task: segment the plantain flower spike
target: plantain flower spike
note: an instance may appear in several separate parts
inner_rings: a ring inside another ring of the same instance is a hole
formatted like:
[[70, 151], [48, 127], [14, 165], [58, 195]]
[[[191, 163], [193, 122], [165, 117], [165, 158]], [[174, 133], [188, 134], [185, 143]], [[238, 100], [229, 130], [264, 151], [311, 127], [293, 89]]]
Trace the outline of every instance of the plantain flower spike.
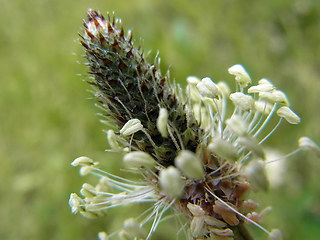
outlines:
[[[89, 75], [88, 83], [93, 86], [95, 98], [105, 118], [112, 122], [112, 130], [107, 130], [107, 137], [111, 150], [125, 154], [123, 159], [130, 172], [139, 175], [140, 180], [132, 180], [121, 177], [100, 169], [98, 163], [86, 157], [77, 158], [72, 165], [81, 169], [80, 174], [85, 175], [89, 174], [99, 178], [96, 186], [84, 184], [79, 196], [73, 192], [70, 196], [69, 204], [73, 213], [79, 213], [87, 217], [104, 216], [109, 209], [130, 204], [141, 203], [148, 209], [137, 218], [126, 220], [122, 228], [112, 233], [99, 232], [99, 239], [151, 239], [162, 219], [176, 218], [177, 228], [177, 239], [237, 239], [248, 240], [253, 238], [246, 228], [247, 223], [252, 224], [266, 233], [270, 239], [282, 239], [280, 230], [269, 231], [253, 220], [256, 215], [255, 209], [258, 204], [245, 198], [251, 190], [267, 189], [268, 183], [264, 167], [273, 161], [265, 162], [263, 144], [276, 130], [283, 118], [293, 124], [298, 124], [301, 120], [288, 106], [288, 101], [284, 93], [267, 80], [262, 78], [256, 86], [248, 87], [253, 80], [242, 65], [237, 64], [229, 68], [228, 72], [235, 77], [235, 91], [222, 81], [216, 83], [210, 78], [188, 77], [186, 91], [172, 83], [169, 76], [169, 70], [164, 76], [160, 70], [160, 60], [158, 56], [150, 64], [141, 50], [134, 45], [131, 31], [125, 32], [119, 19], [108, 15], [105, 19], [99, 12], [90, 9], [84, 25], [84, 32], [81, 36], [81, 43], [84, 48]], [[305, 137], [300, 142], [301, 149], [310, 149], [319, 152], [317, 145]], [[265, 129], [273, 129], [268, 134]]]

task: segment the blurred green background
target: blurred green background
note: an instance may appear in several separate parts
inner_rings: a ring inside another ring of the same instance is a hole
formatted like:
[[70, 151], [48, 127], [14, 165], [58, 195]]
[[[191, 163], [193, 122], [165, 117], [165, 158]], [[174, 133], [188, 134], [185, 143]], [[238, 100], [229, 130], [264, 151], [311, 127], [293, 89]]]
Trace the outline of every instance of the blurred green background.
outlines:
[[[188, 75], [209, 76], [217, 81], [225, 80], [232, 85], [234, 79], [226, 73], [229, 67], [237, 63], [243, 64], [255, 81], [265, 77], [287, 93], [294, 111], [302, 117], [302, 123], [296, 127], [283, 124], [280, 129], [267, 143], [285, 152], [295, 148], [297, 139], [304, 134], [320, 142], [320, 97], [320, 0], [272, 0], [268, 1], [240, 0], [211, 1], [207, 0], [106, 0], [102, 1], [68, 0], [1, 0], [0, 15], [1, 20], [0, 31], [0, 77], [1, 81], [0, 106], [0, 156], [1, 160], [0, 175], [0, 239], [14, 240], [19, 239], [96, 239], [96, 233], [105, 230], [111, 231], [120, 221], [128, 209], [112, 210], [109, 217], [92, 220], [71, 214], [67, 201], [71, 192], [78, 192], [83, 182], [92, 181], [78, 176], [78, 170], [71, 167], [70, 162], [78, 156], [86, 155], [105, 165], [109, 172], [119, 173], [120, 157], [103, 151], [107, 146], [105, 134], [101, 131], [104, 127], [99, 123], [90, 93], [86, 91], [89, 87], [78, 74], [86, 74], [86, 67], [77, 62], [83, 62], [82, 51], [77, 35], [82, 32], [81, 25], [88, 8], [100, 9], [102, 13], [114, 10], [117, 17], [121, 17], [126, 29], [132, 28], [137, 44], [143, 39], [144, 50], [152, 49], [154, 54], [159, 48], [164, 72], [170, 66], [172, 76], [183, 85]], [[276, 227], [282, 229], [286, 239], [319, 239], [320, 231], [320, 161], [311, 154], [300, 154], [288, 161], [282, 185], [267, 193], [257, 194], [262, 206], [272, 205], [274, 209], [266, 218], [264, 224], [269, 229]], [[173, 228], [160, 227], [155, 239], [174, 239]], [[257, 239], [267, 239], [259, 230], [252, 228]]]

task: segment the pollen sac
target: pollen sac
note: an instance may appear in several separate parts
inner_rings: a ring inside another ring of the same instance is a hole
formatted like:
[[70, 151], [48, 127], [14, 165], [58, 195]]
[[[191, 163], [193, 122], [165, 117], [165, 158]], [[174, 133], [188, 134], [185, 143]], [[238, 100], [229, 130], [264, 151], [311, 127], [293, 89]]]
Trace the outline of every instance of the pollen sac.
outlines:
[[188, 76], [187, 79], [188, 84], [195, 85], [197, 85], [200, 81], [201, 80], [197, 77], [193, 76]]
[[227, 125], [233, 133], [234, 133], [239, 136], [242, 136], [247, 134], [248, 128], [246, 124], [246, 123], [241, 116], [235, 115], [231, 118], [226, 120]]
[[81, 165], [85, 165], [89, 166], [94, 165], [94, 161], [91, 159], [87, 157], [82, 156], [82, 157], [77, 158], [70, 164], [75, 167]]
[[131, 119], [121, 128], [120, 133], [121, 134], [124, 136], [128, 136], [133, 134], [143, 129], [143, 127], [140, 120], [138, 119]]
[[291, 124], [299, 124], [301, 120], [299, 116], [290, 109], [289, 107], [284, 106], [280, 108], [279, 108], [277, 112], [278, 116], [283, 118], [288, 122]]
[[248, 86], [248, 84], [251, 84], [251, 79], [249, 75], [242, 65], [238, 64], [236, 64], [228, 69], [228, 72], [233, 75], [235, 76], [235, 80], [239, 83], [240, 87], [242, 87], [243, 88]]
[[311, 151], [318, 155], [320, 158], [320, 148], [314, 141], [307, 137], [301, 137], [299, 140], [299, 146], [302, 150], [307, 151]]
[[269, 92], [260, 92], [259, 95], [260, 98], [270, 102], [273, 103], [280, 103], [285, 105], [289, 105], [289, 102], [285, 93], [279, 90], [275, 90], [277, 91]]
[[240, 108], [241, 110], [248, 111], [251, 109], [252, 109], [254, 102], [253, 98], [251, 96], [243, 94], [242, 92], [238, 92], [230, 94], [230, 98], [236, 106]]
[[222, 96], [226, 97], [230, 95], [230, 89], [229, 87], [225, 82], [221, 81], [219, 82], [218, 82], [217, 86]]
[[121, 148], [118, 143], [117, 138], [113, 130], [108, 130], [107, 133], [107, 139], [110, 146], [112, 150], [116, 151], [120, 151], [121, 149]]
[[204, 78], [197, 84], [197, 87], [201, 95], [205, 97], [215, 98], [216, 97], [219, 95], [219, 90], [215, 83], [208, 77]]
[[72, 193], [70, 196], [69, 201], [69, 205], [71, 208], [72, 213], [75, 214], [80, 211], [80, 205], [81, 199], [76, 193]]
[[264, 84], [260, 84], [255, 86], [251, 86], [248, 90], [248, 93], [254, 93], [267, 92], [271, 92], [276, 88], [272, 85], [270, 84], [266, 84], [266, 83]]
[[167, 123], [168, 125], [168, 113], [167, 109], [163, 108], [162, 107], [159, 111], [159, 115], [157, 119], [157, 127], [162, 137], [167, 138], [168, 136]]
[[181, 177], [181, 175], [178, 169], [172, 166], [169, 166], [169, 167], [160, 171], [159, 178], [160, 187], [167, 196], [172, 199], [176, 199], [181, 197], [184, 187], [184, 183]]
[[143, 167], [152, 168], [155, 166], [156, 162], [148, 153], [141, 151], [135, 151], [128, 153], [124, 156], [123, 161], [128, 165], [132, 167], [139, 167], [137, 168]]
[[184, 175], [192, 179], [195, 179], [202, 178], [204, 174], [204, 171], [203, 166], [196, 154], [188, 150], [181, 150], [175, 159], [175, 164], [181, 171]]

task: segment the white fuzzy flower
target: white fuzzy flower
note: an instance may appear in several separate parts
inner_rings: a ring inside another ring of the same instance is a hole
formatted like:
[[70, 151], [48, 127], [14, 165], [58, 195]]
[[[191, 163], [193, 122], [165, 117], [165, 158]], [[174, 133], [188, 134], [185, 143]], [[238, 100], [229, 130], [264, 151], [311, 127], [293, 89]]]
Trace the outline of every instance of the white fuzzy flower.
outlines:
[[[300, 119], [288, 106], [288, 100], [285, 94], [279, 90], [267, 79], [261, 79], [257, 85], [245, 89], [251, 82], [251, 78], [242, 65], [238, 64], [229, 68], [228, 72], [235, 76], [237, 92], [231, 93], [230, 89], [223, 81], [216, 84], [208, 77], [202, 79], [192, 76], [187, 79], [188, 84], [185, 95], [181, 88], [170, 83], [169, 74], [165, 76], [161, 75], [158, 56], [153, 64], [148, 63], [141, 52], [133, 47], [131, 31], [125, 34], [118, 20], [112, 21], [94, 10], [88, 10], [88, 19], [81, 42], [85, 48], [93, 84], [97, 89], [95, 95], [101, 104], [101, 109], [105, 110], [103, 115], [114, 122], [113, 129], [118, 129], [117, 134], [112, 130], [107, 131], [107, 139], [112, 150], [125, 153], [123, 160], [129, 168], [124, 174], [137, 174], [139, 180], [132, 180], [103, 171], [93, 160], [85, 157], [78, 158], [72, 162], [72, 166], [79, 166], [81, 175], [92, 175], [99, 178], [97, 185], [83, 184], [80, 197], [74, 193], [70, 195], [69, 204], [73, 213], [79, 213], [87, 217], [103, 216], [109, 209], [136, 203], [147, 209], [138, 217], [125, 220], [122, 228], [110, 234], [99, 233], [99, 239], [143, 239], [150, 240], [155, 231], [166, 215], [177, 213], [181, 231], [177, 231], [176, 239], [224, 239], [239, 238], [239, 228], [244, 229], [246, 222], [254, 225], [269, 235], [269, 239], [281, 240], [280, 230], [267, 231], [259, 222], [264, 212], [260, 213], [254, 212], [257, 204], [247, 201], [248, 192], [252, 189], [266, 190], [268, 186], [265, 167], [277, 160], [265, 159], [265, 151], [262, 145], [273, 134], [284, 119], [293, 124], [299, 123]], [[320, 154], [319, 148], [310, 138], [300, 138], [298, 152], [302, 150], [310, 150]], [[294, 154], [284, 155], [284, 160]], [[147, 225], [150, 229], [145, 232]]]

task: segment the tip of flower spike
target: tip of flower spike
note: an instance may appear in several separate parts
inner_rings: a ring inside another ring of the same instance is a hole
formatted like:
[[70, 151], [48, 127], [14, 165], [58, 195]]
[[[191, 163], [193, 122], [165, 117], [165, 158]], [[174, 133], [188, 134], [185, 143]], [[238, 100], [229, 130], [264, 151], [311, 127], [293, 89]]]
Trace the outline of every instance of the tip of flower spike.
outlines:
[[[90, 9], [87, 10], [88, 21], [85, 26], [87, 31], [86, 32], [89, 37], [94, 38], [92, 37], [99, 34], [97, 33], [101, 30], [104, 30], [106, 26], [106, 23], [104, 17], [97, 11]], [[90, 35], [91, 34], [93, 35]]]

